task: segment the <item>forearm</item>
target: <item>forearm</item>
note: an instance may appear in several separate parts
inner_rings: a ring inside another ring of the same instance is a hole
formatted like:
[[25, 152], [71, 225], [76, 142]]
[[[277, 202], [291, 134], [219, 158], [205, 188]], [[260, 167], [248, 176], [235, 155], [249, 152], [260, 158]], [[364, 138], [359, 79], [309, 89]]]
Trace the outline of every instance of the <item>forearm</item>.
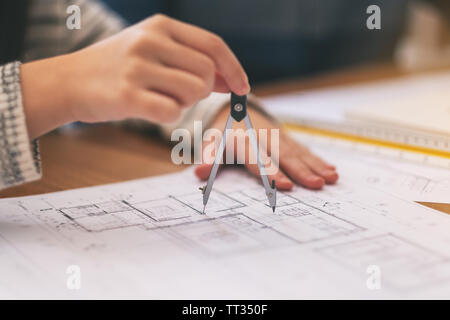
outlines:
[[70, 96], [71, 89], [70, 80], [70, 64], [67, 64], [65, 60], [67, 56], [58, 56], [60, 57], [51, 58], [34, 62], [23, 64], [20, 71], [21, 75], [22, 98], [29, 138], [34, 139], [62, 125], [75, 120], [71, 112], [69, 107], [72, 102]]

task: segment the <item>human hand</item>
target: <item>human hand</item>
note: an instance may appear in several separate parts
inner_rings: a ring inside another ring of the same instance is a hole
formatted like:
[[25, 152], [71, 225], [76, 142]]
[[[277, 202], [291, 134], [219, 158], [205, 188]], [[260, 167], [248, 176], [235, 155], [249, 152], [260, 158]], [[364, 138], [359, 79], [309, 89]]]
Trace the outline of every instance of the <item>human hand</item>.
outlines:
[[142, 118], [155, 122], [169, 122], [177, 119], [183, 107], [191, 106], [197, 101], [208, 96], [212, 91], [223, 92], [234, 92], [240, 95], [247, 94], [250, 89], [246, 74], [237, 59], [220, 37], [203, 29], [160, 15], [155, 15], [136, 25], [132, 26], [113, 36], [82, 50], [66, 55], [25, 64], [21, 69], [24, 104], [30, 137], [34, 138], [64, 123], [73, 121], [96, 122], [100, 121], [121, 120], [127, 118]]
[[[329, 164], [315, 155], [305, 146], [295, 141], [282, 129], [280, 129], [279, 138], [279, 169], [273, 174], [268, 174], [269, 181], [275, 180], [277, 189], [280, 190], [291, 190], [296, 183], [311, 189], [320, 189], [326, 184], [334, 184], [338, 179], [338, 175], [334, 166]], [[264, 115], [250, 108], [248, 109], [254, 128], [258, 134], [259, 129], [268, 129], [268, 137], [272, 136], [269, 131], [280, 128], [276, 124]], [[258, 166], [254, 163], [250, 163], [248, 154], [252, 151], [246, 150], [245, 155], [239, 154], [236, 150], [237, 144], [233, 143], [235, 157], [244, 156], [243, 162], [250, 173], [258, 177], [260, 176]], [[196, 167], [195, 173], [199, 179], [207, 180], [212, 167], [211, 160], [208, 164], [205, 160], [204, 163]], [[229, 108], [224, 108], [218, 115], [211, 127], [223, 130], [229, 113]], [[217, 141], [205, 141], [203, 150], [207, 150], [207, 146], [211, 144], [217, 145]], [[242, 121], [233, 125], [233, 129], [244, 128]], [[272, 147], [268, 142], [267, 152], [270, 157]], [[245, 147], [251, 148], [247, 140]], [[227, 147], [231, 146], [228, 139]]]

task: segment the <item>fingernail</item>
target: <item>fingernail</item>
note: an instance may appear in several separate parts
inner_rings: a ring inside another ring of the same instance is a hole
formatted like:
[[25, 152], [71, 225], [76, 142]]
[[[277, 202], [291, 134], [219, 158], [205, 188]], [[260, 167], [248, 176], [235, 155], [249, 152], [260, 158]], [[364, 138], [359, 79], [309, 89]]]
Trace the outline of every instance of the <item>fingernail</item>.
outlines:
[[317, 186], [315, 187], [321, 187], [325, 184], [325, 180], [323, 178], [315, 176], [310, 176], [309, 178], [308, 176], [308, 180], [313, 184]]
[[280, 183], [282, 183], [286, 184], [291, 182], [292, 181], [287, 178], [284, 177], [280, 179]]
[[331, 172], [327, 172], [326, 176], [328, 179], [327, 183], [333, 183], [337, 181], [339, 177], [339, 175], [334, 171], [329, 171]]
[[282, 181], [284, 182], [284, 183], [288, 189], [292, 189], [294, 185], [294, 184], [291, 180], [287, 179], [286, 179]]
[[325, 172], [324, 170], [324, 175], [329, 176], [333, 176], [338, 174], [333, 170], [326, 170]]

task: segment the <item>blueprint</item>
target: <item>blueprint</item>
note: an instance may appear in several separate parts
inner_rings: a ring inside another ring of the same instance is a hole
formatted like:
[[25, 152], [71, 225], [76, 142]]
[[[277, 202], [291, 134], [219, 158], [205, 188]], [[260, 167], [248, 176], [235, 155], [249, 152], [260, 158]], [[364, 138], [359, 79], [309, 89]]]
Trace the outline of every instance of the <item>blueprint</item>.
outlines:
[[395, 150], [384, 147], [353, 143], [337, 139], [291, 131], [291, 135], [295, 140], [308, 146], [313, 152], [337, 166], [341, 178], [347, 181], [353, 181], [357, 184], [365, 184], [409, 200], [423, 202], [450, 203], [450, 168], [442, 168], [426, 165], [416, 161], [408, 161], [408, 157], [415, 156], [411, 153], [406, 153], [400, 150]]
[[[203, 197], [198, 189], [203, 183], [196, 179], [192, 169], [173, 174], [114, 184], [0, 201], [0, 298], [136, 298], [171, 299], [289, 298], [450, 298], [450, 216], [383, 191], [370, 185], [356, 184], [352, 180], [342, 179], [337, 185], [327, 186], [321, 191], [313, 191], [298, 187], [289, 192], [279, 192], [276, 214], [267, 205], [263, 186], [241, 168], [230, 168], [219, 173], [205, 215], [201, 215]], [[70, 286], [71, 270], [77, 270], [78, 287]]]

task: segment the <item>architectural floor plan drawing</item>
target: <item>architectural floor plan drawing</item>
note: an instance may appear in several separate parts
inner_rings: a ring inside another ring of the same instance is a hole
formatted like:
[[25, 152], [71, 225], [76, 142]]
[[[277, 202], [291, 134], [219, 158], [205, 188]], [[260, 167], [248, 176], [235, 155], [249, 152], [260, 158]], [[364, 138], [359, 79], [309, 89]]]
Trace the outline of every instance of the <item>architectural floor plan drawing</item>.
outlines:
[[327, 159], [333, 159], [333, 164], [339, 167], [339, 172], [357, 183], [368, 184], [378, 189], [388, 191], [401, 197], [415, 201], [446, 203], [450, 203], [450, 168], [441, 168], [408, 161], [406, 154], [402, 162], [391, 158], [392, 153], [402, 156], [400, 152], [385, 147], [365, 145], [368, 151], [364, 152], [362, 146], [343, 140], [291, 131], [293, 138], [307, 145], [317, 154]]
[[440, 281], [446, 281], [450, 273], [450, 259], [426, 249], [417, 244], [398, 237], [392, 234], [386, 234], [322, 248], [318, 251], [337, 261], [339, 260], [342, 264], [357, 268], [360, 264], [369, 265], [377, 265], [377, 261], [383, 261], [383, 269], [387, 271], [386, 284], [394, 288], [399, 289], [407, 288], [410, 290], [419, 289], [423, 286], [432, 285], [438, 285]]
[[[115, 184], [28, 197], [0, 200], [0, 298], [52, 297], [57, 298], [250, 298], [352, 298], [450, 297], [450, 216], [382, 191], [370, 185], [357, 185], [344, 178], [336, 186], [327, 186], [321, 191], [312, 191], [297, 187], [291, 192], [280, 192], [276, 214], [267, 205], [264, 191], [259, 182], [238, 168], [223, 170], [217, 179], [205, 215], [200, 214], [202, 207], [202, 196], [198, 189], [202, 182], [196, 180], [191, 169], [179, 173]], [[368, 288], [371, 266], [379, 268], [379, 289]], [[75, 290], [69, 287], [74, 265], [79, 272], [81, 286]]]

